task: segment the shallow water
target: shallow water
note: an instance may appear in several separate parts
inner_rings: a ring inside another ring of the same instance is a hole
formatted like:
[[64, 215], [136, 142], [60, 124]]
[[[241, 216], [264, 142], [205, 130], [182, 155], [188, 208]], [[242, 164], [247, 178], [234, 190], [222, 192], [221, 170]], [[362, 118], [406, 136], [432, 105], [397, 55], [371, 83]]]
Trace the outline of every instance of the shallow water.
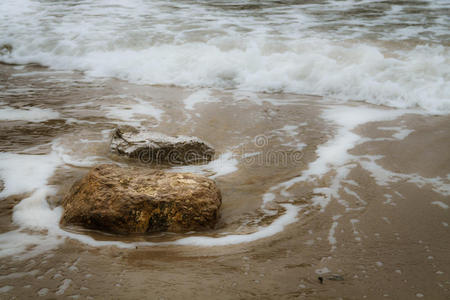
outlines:
[[[0, 46], [0, 107], [0, 297], [15, 297], [134, 298], [150, 293], [159, 298], [288, 298], [418, 298], [444, 299], [449, 297], [449, 197], [450, 193], [449, 120], [448, 5], [446, 1], [275, 1], [244, 2], [202, 1], [153, 2], [145, 1], [58, 1], [3, 1], [0, 5]], [[61, 199], [73, 183], [87, 173], [92, 165], [108, 162], [154, 167], [125, 161], [107, 152], [112, 129], [125, 124], [170, 134], [195, 135], [211, 143], [218, 153], [208, 165], [160, 168], [204, 174], [216, 180], [223, 196], [220, 221], [214, 230], [181, 234], [166, 233], [125, 237], [71, 228], [60, 228]]]

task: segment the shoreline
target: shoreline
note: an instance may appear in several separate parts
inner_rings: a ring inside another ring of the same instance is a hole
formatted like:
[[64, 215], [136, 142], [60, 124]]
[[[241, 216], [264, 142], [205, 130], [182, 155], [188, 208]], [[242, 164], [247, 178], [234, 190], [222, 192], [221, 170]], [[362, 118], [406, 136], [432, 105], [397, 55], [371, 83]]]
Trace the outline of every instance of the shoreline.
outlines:
[[[296, 216], [297, 220], [272, 236], [242, 244], [211, 247], [177, 246], [143, 247], [124, 249], [112, 246], [93, 247], [69, 238], [55, 241], [55, 248], [50, 244], [52, 237], [42, 232], [34, 237], [41, 248], [24, 247], [23, 255], [0, 257], [0, 296], [34, 297], [47, 288], [45, 296], [115, 297], [132, 298], [150, 292], [157, 297], [180, 299], [188, 294], [203, 298], [258, 298], [333, 297], [377, 299], [386, 295], [393, 298], [413, 298], [420, 294], [433, 299], [445, 298], [450, 289], [450, 259], [447, 254], [450, 248], [448, 210], [432, 202], [448, 203], [448, 157], [450, 119], [447, 115], [405, 114], [398, 110], [360, 103], [330, 103], [325, 99], [287, 94], [257, 94], [209, 91], [209, 101], [186, 101], [194, 92], [182, 88], [138, 86], [118, 80], [101, 80], [85, 83], [78, 74], [54, 74], [50, 71], [52, 77], [38, 76], [11, 77], [8, 85], [37, 91], [30, 97], [3, 98], [1, 108], [14, 106], [16, 110], [38, 109], [43, 121], [1, 120], [0, 135], [4, 140], [2, 156], [11, 151], [15, 159], [39, 155], [38, 167], [47, 159], [49, 186], [57, 189], [47, 200], [56, 206], [64, 191], [93, 164], [110, 160], [106, 154], [108, 131], [127, 120], [169, 134], [195, 135], [212, 142], [219, 153], [230, 153], [237, 162], [236, 170], [215, 178], [223, 194], [221, 225], [212, 235], [258, 232], [258, 227], [270, 225], [262, 220], [265, 193], [273, 193], [275, 198], [268, 201], [268, 209], [276, 209], [287, 204], [302, 208]], [[287, 166], [278, 163], [247, 164], [244, 155], [271, 151], [286, 152], [296, 150], [302, 152], [301, 163]], [[11, 215], [21, 196], [8, 197], [8, 213], [0, 216], [1, 224], [11, 224]], [[348, 124], [354, 112], [379, 113], [370, 124], [362, 120]], [[344, 281], [326, 280], [322, 285], [316, 277], [339, 274]], [[325, 110], [343, 113], [338, 119], [323, 119]], [[263, 148], [254, 142], [256, 136], [268, 137]], [[28, 194], [47, 182], [30, 183]], [[311, 171], [318, 160], [324, 171]], [[275, 188], [287, 182], [293, 183], [285, 189]], [[284, 211], [278, 211], [275, 220], [284, 216]], [[4, 75], [20, 71], [9, 69]], [[37, 249], [35, 257], [26, 257]], [[309, 173], [308, 181], [300, 176]], [[166, 240], [164, 235], [155, 240]]]

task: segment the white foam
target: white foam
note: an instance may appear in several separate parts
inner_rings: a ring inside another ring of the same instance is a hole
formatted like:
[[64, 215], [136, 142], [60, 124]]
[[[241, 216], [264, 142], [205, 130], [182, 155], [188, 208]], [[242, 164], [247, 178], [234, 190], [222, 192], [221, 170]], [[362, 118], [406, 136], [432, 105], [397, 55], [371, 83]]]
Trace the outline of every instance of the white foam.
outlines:
[[263, 205], [264, 205], [274, 200], [275, 200], [276, 197], [275, 194], [271, 193], [265, 193], [263, 196]]
[[[169, 7], [162, 1], [129, 1], [111, 6], [109, 2], [87, 0], [75, 8], [64, 2], [54, 4], [24, 0], [2, 0], [0, 4], [0, 27], [4, 33], [0, 38], [0, 45], [12, 45], [12, 52], [2, 50], [1, 61], [13, 63], [37, 63], [63, 70], [81, 70], [90, 76], [116, 77], [138, 83], [197, 87], [236, 88], [250, 91], [283, 92], [337, 97], [345, 101], [356, 100], [402, 108], [417, 106], [435, 113], [450, 113], [450, 86], [447, 79], [450, 71], [449, 50], [444, 42], [448, 29], [448, 20], [444, 15], [446, 4], [427, 1], [427, 8], [416, 14], [397, 13], [394, 9], [386, 12], [385, 17], [368, 18], [352, 11], [352, 26], [348, 26], [348, 18], [335, 12], [350, 9], [353, 5], [315, 3], [275, 6], [270, 9], [261, 8], [259, 13], [244, 13], [239, 10], [214, 8], [202, 2], [173, 4]], [[340, 25], [342, 30], [316, 29], [334, 22]], [[440, 17], [425, 17], [432, 7]], [[416, 46], [397, 42], [402, 40], [417, 41]], [[52, 18], [56, 14], [64, 14], [64, 18]], [[407, 26], [412, 19], [414, 26]], [[425, 25], [421, 17], [428, 20]], [[378, 37], [373, 41], [374, 33]]]
[[323, 118], [338, 125], [338, 130], [334, 138], [319, 147], [316, 152], [319, 158], [311, 163], [304, 176], [322, 176], [326, 173], [333, 167], [335, 168], [344, 165], [354, 157], [347, 152], [358, 144], [361, 140], [360, 136], [351, 131], [358, 126], [370, 122], [392, 120], [405, 113], [405, 111], [395, 110], [384, 110], [361, 107], [348, 107], [343, 106], [325, 110], [323, 114]]
[[[12, 257], [16, 259], [27, 259], [48, 252], [48, 251], [57, 247], [65, 240], [60, 236], [56, 235], [54, 231], [50, 232], [46, 235], [24, 233], [19, 230], [15, 230], [1, 234], [0, 235], [0, 257]], [[56, 222], [55, 226], [59, 226]]]
[[364, 160], [360, 161], [360, 165], [365, 169], [370, 172], [372, 177], [375, 179], [377, 184], [382, 186], [386, 186], [390, 183], [398, 182], [401, 180], [412, 183], [420, 188], [426, 185], [430, 185], [434, 191], [444, 196], [450, 195], [450, 183], [447, 183], [448, 179], [439, 177], [431, 178], [427, 178], [415, 173], [411, 174], [396, 173], [388, 170], [384, 168], [380, 165], [375, 162], [383, 157], [377, 156], [373, 156], [365, 155]]
[[330, 244], [332, 247], [332, 251], [334, 250], [336, 246], [335, 245], [337, 241], [336, 242], [335, 233], [336, 227], [338, 226], [338, 222], [334, 221], [336, 222], [333, 222], [331, 227], [329, 231], [328, 240]]
[[21, 120], [19, 121], [37, 122], [43, 122], [48, 120], [60, 118], [60, 114], [57, 112], [50, 109], [44, 109], [35, 107], [31, 107], [27, 108], [17, 109], [9, 107], [0, 108], [0, 121], [14, 121]]
[[54, 232], [60, 230], [58, 225], [61, 212], [61, 208], [50, 209], [46, 198], [54, 193], [53, 189], [47, 185], [48, 180], [53, 174], [57, 166], [62, 163], [54, 153], [46, 155], [27, 155], [7, 153], [0, 153], [0, 176], [4, 183], [5, 189], [0, 193], [0, 197], [5, 197], [16, 194], [31, 193], [31, 195], [23, 200], [14, 207], [12, 219], [14, 223], [20, 226], [20, 228], [26, 228], [38, 230], [48, 230], [50, 234], [43, 236], [38, 234], [24, 233], [20, 229], [0, 234], [0, 257], [9, 256], [19, 257], [23, 259], [31, 257], [47, 251], [59, 245], [62, 241], [60, 237], [54, 235]]
[[58, 139], [53, 142], [52, 149], [54, 154], [59, 160], [67, 165], [71, 166], [80, 167], [91, 167], [97, 164], [105, 163], [109, 163], [110, 160], [102, 156], [92, 155], [86, 156], [87, 153], [80, 153], [80, 148], [73, 149], [67, 148], [60, 144]]
[[106, 110], [106, 117], [113, 119], [121, 120], [125, 123], [132, 125], [139, 125], [141, 121], [145, 121], [149, 117], [153, 118], [159, 122], [160, 122], [164, 111], [156, 107], [147, 101], [139, 98], [134, 98], [134, 103], [121, 104], [105, 107], [102, 109]]
[[325, 268], [317, 269], [316, 268], [315, 273], [319, 275], [330, 273], [330, 271], [327, 267], [323, 267]]
[[391, 131], [395, 131], [395, 133], [391, 136], [395, 139], [400, 140], [406, 139], [405, 138], [413, 132], [415, 131], [413, 130], [411, 130], [404, 127], [400, 127], [399, 126], [395, 127], [378, 127], [378, 129], [382, 130]]
[[431, 203], [431, 204], [441, 207], [441, 208], [446, 210], [447, 208], [448, 210], [449, 206], [443, 202], [441, 201], [434, 201], [432, 202]]
[[389, 204], [393, 206], [396, 206], [396, 204], [397, 203], [393, 202], [392, 197], [392, 195], [388, 194], [386, 194], [384, 195], [386, 199], [383, 203], [384, 204]]
[[367, 201], [364, 200], [355, 192], [346, 187], [344, 187], [344, 191], [348, 194], [355, 197], [358, 201], [359, 202], [363, 205], [367, 205]]
[[286, 125], [283, 127], [279, 129], [273, 131], [277, 137], [283, 139], [286, 137], [294, 139], [286, 143], [282, 143], [279, 145], [290, 147], [296, 150], [297, 151], [302, 151], [307, 145], [299, 140], [298, 138], [299, 132], [299, 127], [308, 125], [306, 124], [308, 123], [304, 122], [297, 125]]
[[290, 136], [294, 136], [298, 134], [297, 129], [298, 131], [299, 126], [297, 125], [286, 125], [280, 129], [278, 130], [286, 132], [286, 134]]
[[269, 225], [265, 227], [261, 227], [255, 232], [250, 234], [240, 235], [229, 235], [222, 237], [217, 238], [207, 237], [191, 237], [178, 240], [174, 242], [174, 244], [181, 245], [210, 246], [218, 246], [229, 245], [252, 242], [260, 239], [269, 237], [283, 231], [286, 226], [293, 223], [297, 220], [297, 215], [301, 208], [290, 204], [282, 204], [280, 205], [286, 209], [285, 213], [274, 221]]
[[230, 174], [238, 170], [237, 163], [238, 165], [238, 160], [234, 158], [233, 159], [233, 154], [230, 152], [226, 152], [221, 155], [220, 155], [218, 159], [214, 160], [207, 165], [215, 174], [210, 178], [215, 178], [220, 176], [224, 176], [228, 174]]
[[249, 158], [256, 156], [261, 154], [261, 152], [252, 152], [250, 153], [246, 153], [242, 154], [242, 158], [246, 159]]
[[41, 289], [37, 292], [38, 296], [44, 296], [48, 294], [49, 290], [48, 288], [43, 288]]
[[43, 187], [38, 189], [29, 197], [24, 199], [14, 207], [13, 222], [18, 225], [37, 230], [43, 230], [51, 228], [56, 229], [63, 211], [62, 207], [51, 208], [46, 200], [48, 196], [53, 194], [54, 192], [50, 187]]
[[59, 296], [64, 294], [66, 290], [70, 285], [72, 281], [71, 279], [64, 279], [62, 284], [59, 286], [57, 292], [56, 290], [56, 295], [58, 295]]
[[211, 91], [207, 89], [203, 89], [195, 92], [183, 100], [185, 105], [186, 110], [194, 110], [194, 106], [197, 104], [202, 103], [208, 103], [219, 102], [219, 100], [211, 95]]
[[209, 175], [209, 177], [213, 179], [218, 177], [227, 175], [232, 173], [238, 170], [238, 159], [234, 158], [232, 152], [229, 151], [222, 154], [216, 159], [212, 161], [205, 165], [191, 165], [176, 167], [172, 168], [171, 171], [182, 172], [187, 172], [200, 174], [205, 175]]
[[[56, 168], [60, 163], [59, 159], [55, 154], [45, 155], [24, 155], [1, 152], [0, 155], [0, 177], [4, 183], [4, 190], [0, 192], [0, 198], [6, 197], [12, 195], [32, 192], [33, 191], [46, 185], [48, 179], [53, 173]], [[26, 181], [24, 178], [26, 175]]]
[[298, 151], [301, 151], [308, 145], [302, 142], [298, 142], [300, 143], [296, 143], [294, 146], [294, 149]]
[[[351, 170], [357, 165], [356, 162], [365, 163], [360, 161], [360, 157], [351, 155], [348, 151], [366, 140], [352, 131], [360, 125], [370, 122], [392, 120], [410, 111], [404, 110], [385, 110], [362, 107], [356, 107], [338, 106], [333, 108], [327, 109], [321, 114], [324, 119], [337, 125], [337, 131], [334, 136], [325, 143], [319, 146], [316, 151], [317, 159], [309, 164], [307, 169], [299, 176], [295, 177], [272, 188], [271, 190], [282, 189], [282, 194], [289, 195], [287, 190], [295, 184], [302, 182], [311, 182], [324, 176], [333, 169], [336, 173], [327, 187], [318, 187], [313, 190], [315, 195], [312, 199], [313, 204], [321, 206], [322, 210], [326, 207], [333, 197], [339, 200], [339, 191]], [[364, 205], [365, 202], [354, 192], [347, 188], [346, 192], [354, 196]]]

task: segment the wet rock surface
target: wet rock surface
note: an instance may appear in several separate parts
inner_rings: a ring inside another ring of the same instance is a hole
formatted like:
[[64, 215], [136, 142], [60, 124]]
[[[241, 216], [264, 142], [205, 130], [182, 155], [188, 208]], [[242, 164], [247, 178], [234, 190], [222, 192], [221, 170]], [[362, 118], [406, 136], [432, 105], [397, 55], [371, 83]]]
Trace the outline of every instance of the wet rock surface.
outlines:
[[62, 225], [74, 225], [106, 232], [125, 234], [130, 233], [142, 233], [163, 231], [180, 232], [213, 228], [218, 218], [218, 211], [221, 204], [221, 194], [214, 181], [205, 177], [188, 173], [173, 173], [136, 168], [124, 168], [110, 164], [96, 166], [83, 178], [79, 182], [75, 183], [63, 201], [64, 213], [61, 220]]
[[139, 130], [130, 126], [125, 126], [116, 129], [113, 133], [110, 148], [111, 152], [134, 159], [136, 159], [143, 163], [156, 164], [184, 165], [208, 162], [213, 158], [215, 152], [211, 145], [204, 141], [196, 137], [180, 136], [169, 136], [159, 133]]

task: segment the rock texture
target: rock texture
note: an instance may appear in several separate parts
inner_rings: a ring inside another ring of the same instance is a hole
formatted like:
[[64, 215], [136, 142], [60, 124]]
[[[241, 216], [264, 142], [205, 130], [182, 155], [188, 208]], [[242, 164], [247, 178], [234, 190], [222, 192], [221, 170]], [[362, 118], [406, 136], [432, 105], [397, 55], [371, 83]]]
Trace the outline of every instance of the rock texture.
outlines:
[[189, 173], [172, 173], [132, 168], [122, 168], [115, 165], [109, 164], [96, 166], [83, 178], [73, 186], [63, 201], [64, 212], [61, 221], [61, 225], [78, 225], [86, 228], [121, 234], [132, 233], [141, 233], [161, 231], [181, 232], [211, 228], [215, 225], [218, 218], [218, 211], [221, 204], [221, 194], [214, 181], [205, 177]]
[[146, 131], [141, 131], [129, 126], [118, 128], [113, 133], [110, 150], [114, 153], [136, 159], [144, 163], [163, 164], [180, 165], [207, 162], [211, 160], [215, 152], [213, 148], [207, 143], [196, 137], [178, 136], [173, 137], [158, 133]]

